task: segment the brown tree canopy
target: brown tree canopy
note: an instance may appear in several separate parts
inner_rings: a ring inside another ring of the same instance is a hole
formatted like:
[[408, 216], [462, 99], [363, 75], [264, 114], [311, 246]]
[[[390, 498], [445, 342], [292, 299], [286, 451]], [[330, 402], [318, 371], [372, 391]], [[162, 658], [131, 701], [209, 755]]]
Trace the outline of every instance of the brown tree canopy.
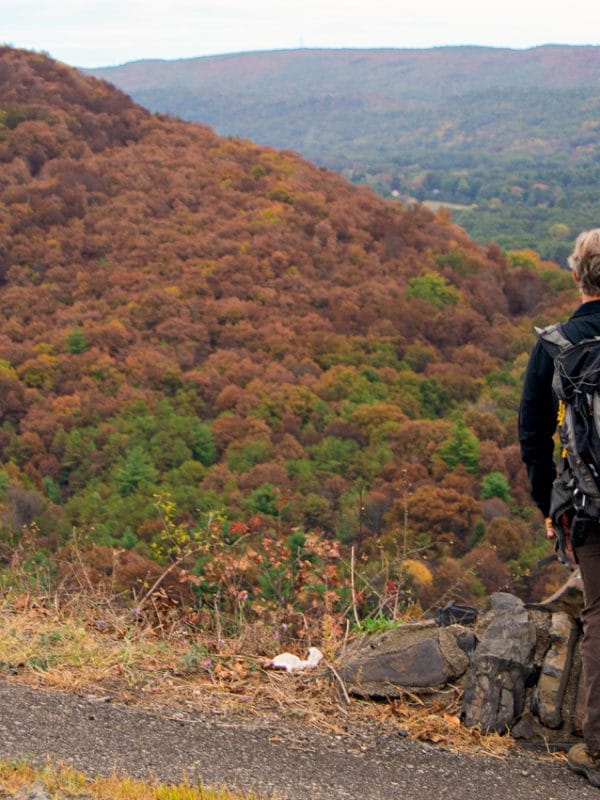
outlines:
[[[217, 508], [231, 520], [259, 514], [288, 528], [311, 525], [348, 543], [393, 533], [404, 520], [405, 497], [410, 495], [410, 531], [438, 554], [461, 556], [477, 542], [486, 519], [477, 493], [486, 472], [501, 471], [509, 481], [514, 513], [528, 519], [528, 501], [515, 451], [515, 417], [521, 373], [532, 338], [530, 316], [550, 322], [557, 313], [549, 263], [515, 267], [495, 249], [482, 250], [445, 216], [387, 201], [291, 154], [220, 136], [205, 127], [150, 114], [112, 87], [38, 54], [0, 47], [0, 499], [3, 531], [21, 521], [16, 488], [36, 495], [48, 537], [66, 537], [74, 524], [93, 529], [99, 544], [142, 545], [152, 531], [154, 494], [171, 492], [184, 520]], [[452, 438], [457, 419], [477, 446], [466, 478], [451, 474], [464, 465], [460, 442]], [[487, 539], [497, 546], [497, 525]], [[486, 554], [489, 573], [499, 572]]]

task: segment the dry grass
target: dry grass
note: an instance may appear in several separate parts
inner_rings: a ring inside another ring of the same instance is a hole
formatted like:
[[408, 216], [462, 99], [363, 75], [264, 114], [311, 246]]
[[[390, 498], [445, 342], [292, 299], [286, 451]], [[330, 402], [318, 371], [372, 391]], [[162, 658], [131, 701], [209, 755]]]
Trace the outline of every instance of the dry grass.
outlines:
[[428, 706], [415, 704], [397, 703], [392, 706], [392, 713], [402, 722], [408, 735], [414, 739], [442, 745], [456, 752], [467, 753], [484, 753], [489, 756], [504, 758], [516, 747], [515, 741], [508, 736], [502, 736], [496, 733], [488, 733], [484, 735], [479, 727], [467, 728], [461, 725], [458, 715], [459, 698], [457, 694], [456, 703], [450, 704], [439, 702]]
[[3, 797], [33, 787], [43, 790], [53, 798], [60, 799], [83, 797], [98, 800], [259, 800], [255, 794], [233, 793], [225, 789], [217, 789], [193, 786], [186, 782], [173, 785], [167, 785], [136, 780], [125, 776], [113, 775], [109, 777], [88, 778], [72, 769], [65, 766], [50, 766], [39, 768], [25, 762], [6, 763], [0, 761], [0, 792]]
[[[25, 594], [0, 597], [0, 675], [9, 680], [47, 688], [81, 692], [147, 707], [212, 711], [237, 715], [294, 720], [324, 733], [347, 734], [378, 730], [440, 744], [462, 752], [482, 752], [502, 757], [515, 743], [508, 737], [488, 735], [461, 726], [457, 714], [461, 703], [458, 693], [450, 693], [446, 702], [426, 705], [419, 698], [407, 695], [403, 701], [374, 703], [347, 697], [341, 683], [328, 665], [310, 673], [291, 675], [262, 669], [266, 657], [283, 648], [272, 625], [259, 621], [242, 627], [239, 635], [232, 637], [184, 634], [181, 628], [172, 627], [167, 635], [112, 608], [111, 603], [82, 595], [64, 607], [58, 602]], [[333, 666], [344, 636], [325, 620], [318, 643]], [[285, 642], [284, 648], [304, 653], [308, 642]]]

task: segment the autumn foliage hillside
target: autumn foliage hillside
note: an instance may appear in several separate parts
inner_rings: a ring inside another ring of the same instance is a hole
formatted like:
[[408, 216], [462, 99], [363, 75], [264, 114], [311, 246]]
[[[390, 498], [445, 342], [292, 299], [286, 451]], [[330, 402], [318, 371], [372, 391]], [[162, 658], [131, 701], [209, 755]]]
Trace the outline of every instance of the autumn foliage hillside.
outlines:
[[564, 265], [574, 237], [580, 230], [596, 226], [598, 218], [597, 184], [600, 179], [596, 106], [600, 68], [600, 47], [546, 45], [523, 50], [467, 46], [420, 49], [302, 49], [220, 55], [171, 61], [147, 60], [93, 70], [89, 73], [110, 81], [148, 108], [211, 125], [222, 135], [240, 135], [270, 146], [294, 149], [321, 165], [337, 169], [354, 182], [366, 183], [381, 194], [453, 209], [454, 218], [479, 242], [495, 241], [507, 248], [531, 248]]
[[[219, 137], [203, 126], [151, 115], [114, 88], [40, 55], [4, 47], [0, 49], [0, 556], [7, 564], [24, 540], [32, 542], [31, 569], [57, 570], [55, 555], [72, 547], [73, 532], [101, 557], [106, 548], [119, 548], [122, 563], [180, 558], [188, 544], [195, 592], [216, 597], [227, 582], [235, 603], [269, 602], [348, 603], [340, 570], [352, 545], [383, 610], [418, 600], [424, 608], [449, 593], [471, 599], [503, 585], [536, 592], [527, 574], [535, 558], [537, 521], [527, 494], [514, 434], [519, 385], [534, 322], [549, 321], [574, 301], [568, 276], [528, 252], [504, 254], [494, 245], [483, 252], [445, 218], [421, 209], [403, 210], [292, 154]], [[368, 602], [359, 586], [353, 603]]]

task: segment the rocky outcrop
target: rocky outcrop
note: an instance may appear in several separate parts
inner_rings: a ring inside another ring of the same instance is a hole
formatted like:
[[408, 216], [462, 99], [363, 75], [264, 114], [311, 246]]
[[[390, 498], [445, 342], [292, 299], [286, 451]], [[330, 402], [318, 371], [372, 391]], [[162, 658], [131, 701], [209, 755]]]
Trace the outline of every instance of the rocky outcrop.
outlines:
[[534, 659], [537, 638], [535, 625], [523, 603], [516, 596], [498, 592], [491, 597], [491, 610], [488, 615], [487, 626], [472, 657], [472, 661], [466, 678], [462, 717], [467, 726], [480, 725], [484, 732], [493, 731], [504, 732], [525, 708], [526, 687], [535, 670]]
[[581, 659], [580, 652], [581, 630], [576, 616], [566, 612], [580, 610], [580, 580], [569, 579], [563, 590], [551, 598], [551, 602], [527, 606], [517, 597], [502, 592], [491, 596], [488, 609], [473, 626], [462, 625], [436, 626], [434, 622], [407, 624], [383, 633], [363, 636], [344, 652], [339, 674], [351, 693], [364, 697], [395, 698], [410, 692], [423, 697], [438, 696], [448, 687], [464, 688], [461, 718], [466, 726], [478, 726], [484, 731], [510, 732], [518, 738], [567, 743], [580, 736], [584, 709], [580, 687]]
[[563, 611], [574, 618], [579, 618], [583, 607], [583, 583], [579, 567], [570, 574], [566, 582], [553, 594], [541, 603], [537, 604], [531, 607], [542, 608], [553, 612], [558, 611]]
[[549, 634], [550, 638], [550, 646], [545, 656], [540, 676], [533, 695], [532, 709], [544, 726], [556, 729], [562, 725], [562, 706], [570, 673], [574, 646], [578, 636], [578, 627], [573, 617], [564, 612], [556, 612], [552, 617]]
[[379, 634], [363, 637], [346, 651], [340, 674], [352, 693], [360, 696], [383, 697], [400, 697], [406, 690], [433, 691], [459, 678], [465, 673], [469, 665], [469, 652], [476, 645], [473, 631], [459, 624], [442, 628], [436, 627], [434, 623], [406, 624]]

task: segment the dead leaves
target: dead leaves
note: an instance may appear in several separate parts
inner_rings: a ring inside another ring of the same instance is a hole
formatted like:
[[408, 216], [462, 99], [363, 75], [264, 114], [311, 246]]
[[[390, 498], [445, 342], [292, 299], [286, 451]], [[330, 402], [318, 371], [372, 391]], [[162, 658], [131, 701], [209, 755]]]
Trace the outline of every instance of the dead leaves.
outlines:
[[402, 729], [406, 735], [413, 739], [439, 745], [443, 745], [456, 752], [485, 752], [488, 756], [505, 757], [515, 744], [511, 737], [493, 733], [484, 735], [478, 727], [467, 728], [462, 725], [458, 714], [453, 712], [458, 710], [458, 696], [454, 704], [449, 706], [440, 701], [427, 705], [421, 705], [399, 701], [392, 705], [391, 712], [394, 717], [402, 722]]

